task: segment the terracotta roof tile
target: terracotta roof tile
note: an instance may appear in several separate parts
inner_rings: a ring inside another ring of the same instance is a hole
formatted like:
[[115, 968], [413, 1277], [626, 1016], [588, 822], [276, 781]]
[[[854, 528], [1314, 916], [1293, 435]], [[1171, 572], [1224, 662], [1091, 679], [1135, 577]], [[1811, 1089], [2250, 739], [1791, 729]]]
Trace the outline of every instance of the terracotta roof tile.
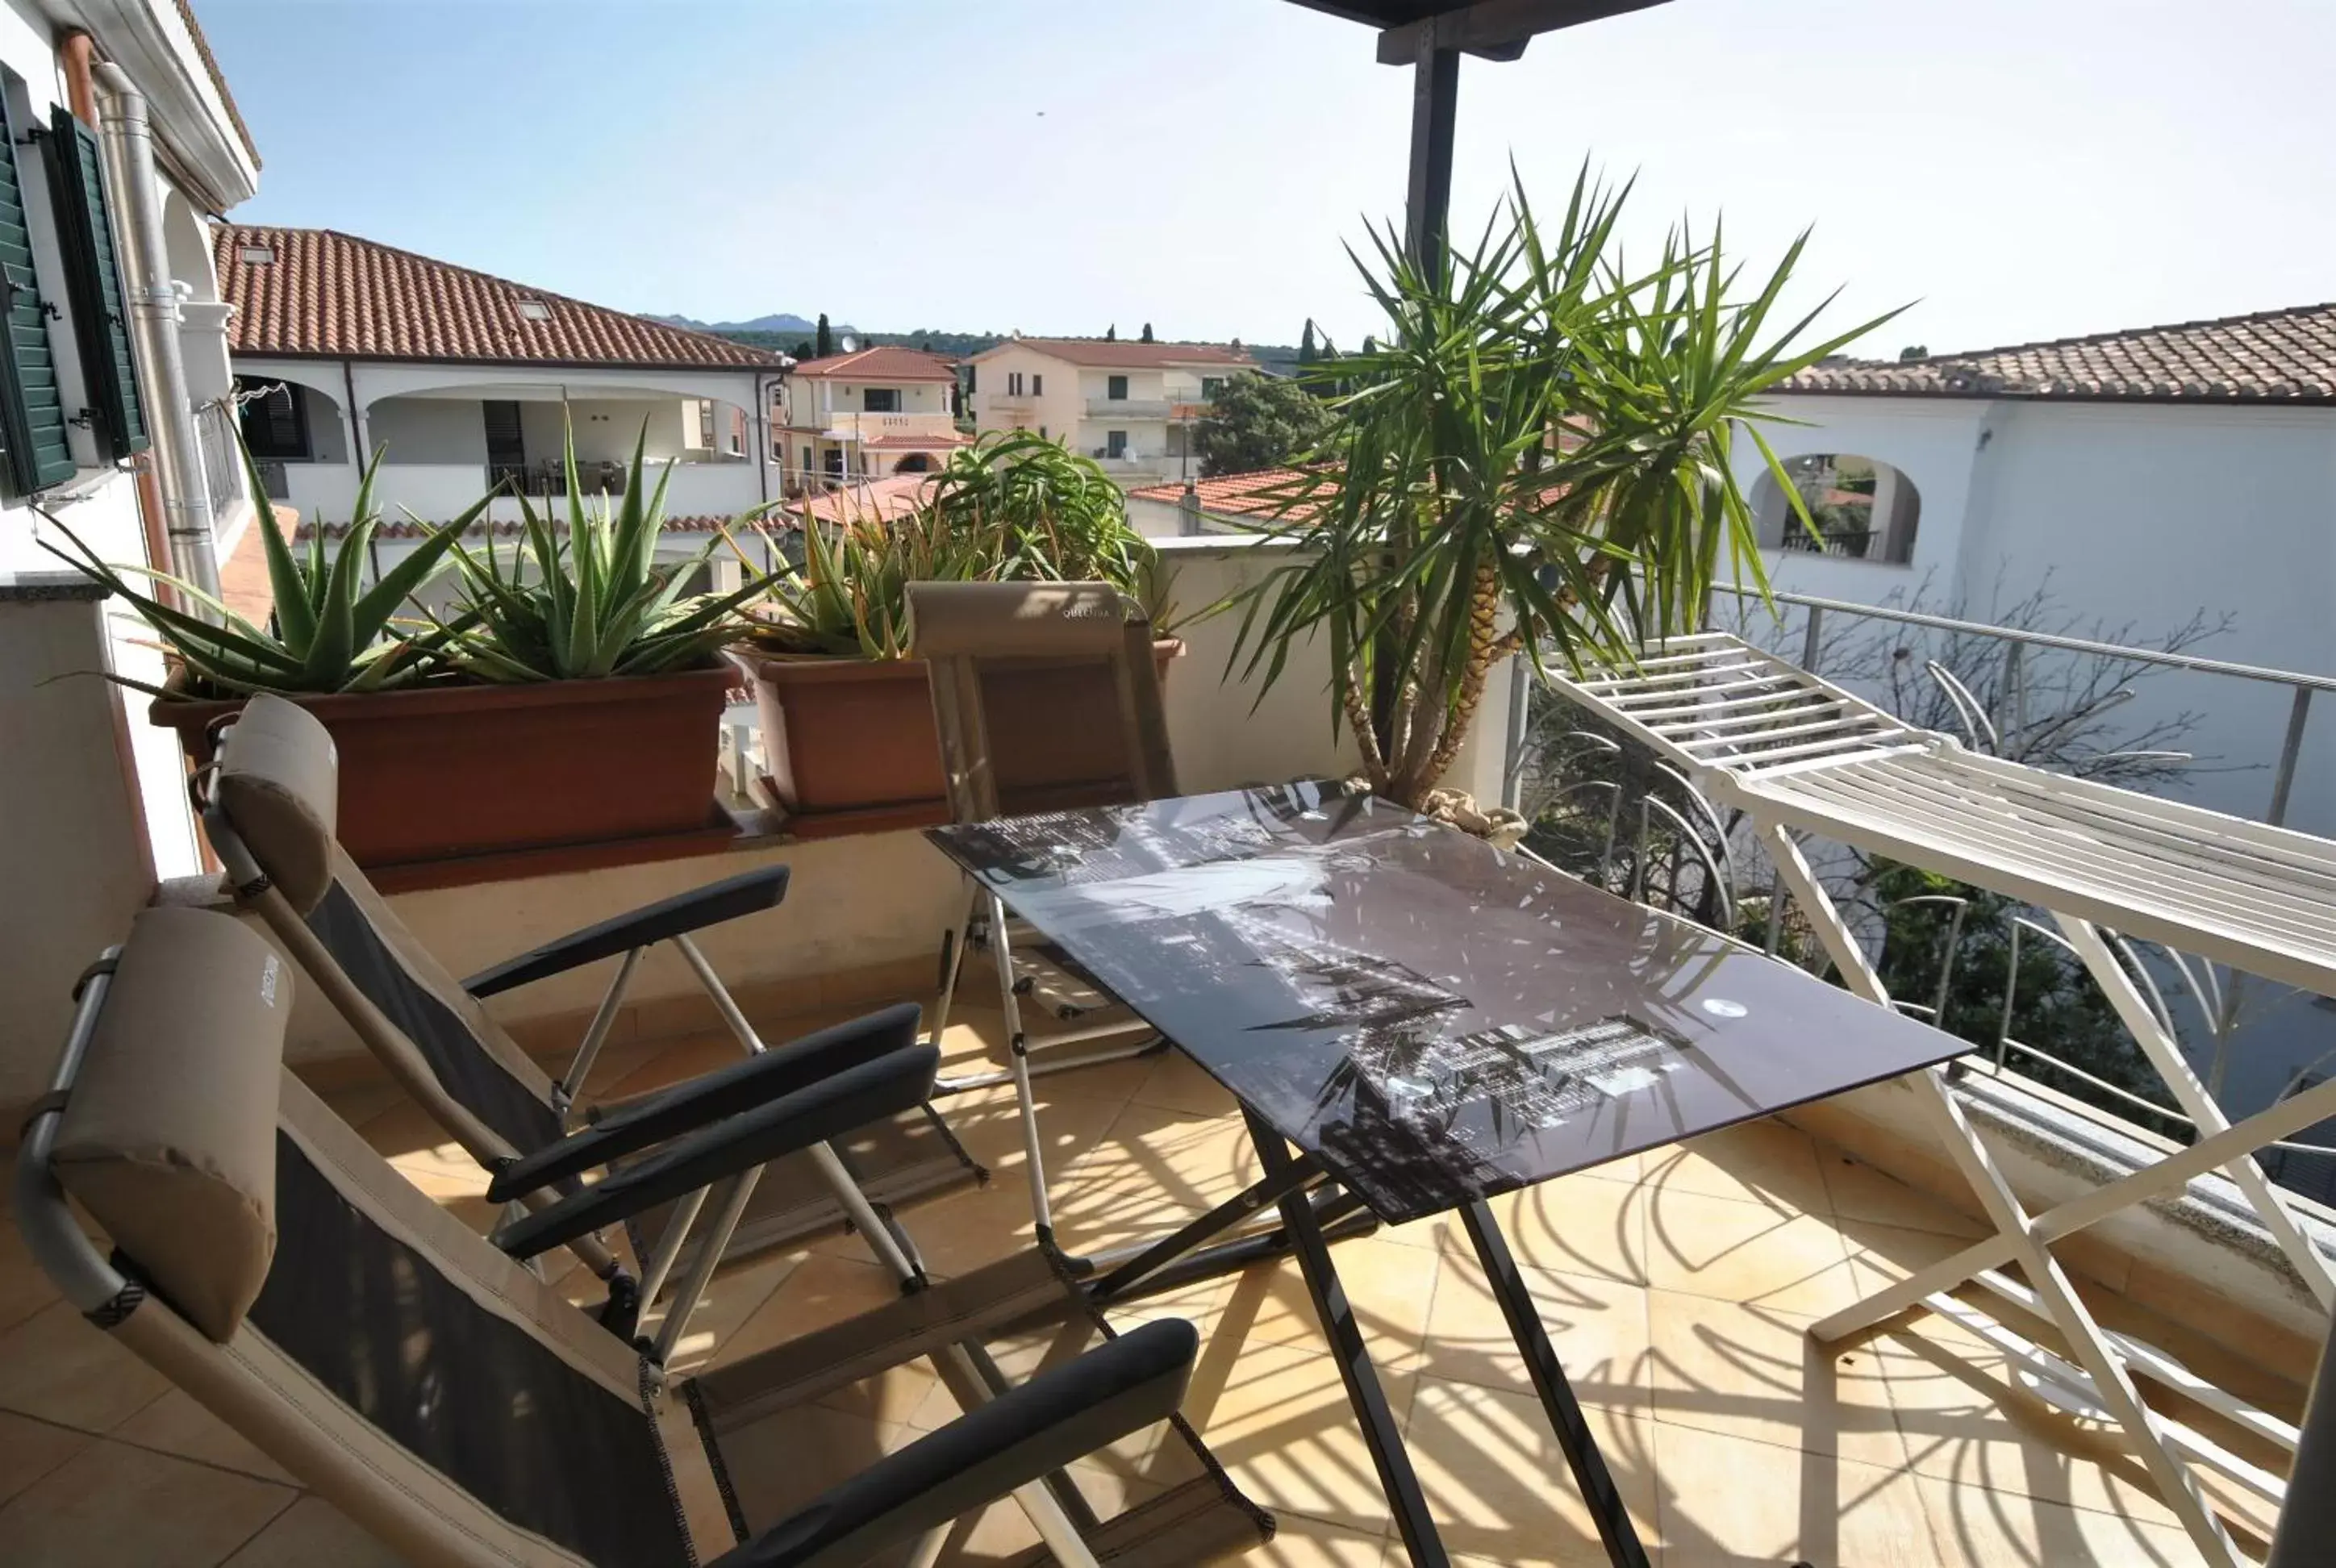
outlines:
[[2336, 403], [2336, 303], [1901, 361], [1842, 360], [1815, 365], [1778, 385], [1785, 392], [1944, 396], [2292, 404]]
[[[1201, 479], [1192, 482], [1202, 511], [1219, 515], [1268, 517], [1275, 515], [1282, 504], [1277, 492], [1298, 478], [1300, 471], [1290, 468], [1277, 468]], [[1180, 481], [1131, 489], [1129, 498], [1174, 504], [1182, 503], [1185, 485]]]
[[941, 357], [900, 346], [879, 346], [850, 354], [799, 362], [791, 374], [797, 377], [814, 379], [847, 378], [881, 384], [891, 383], [954, 382], [957, 375], [950, 362]]
[[831, 524], [867, 520], [891, 521], [914, 511], [935, 478], [930, 474], [913, 474], [852, 482], [848, 486], [803, 500], [793, 506], [791, 520], [799, 528], [802, 518], [812, 517]]
[[177, 9], [190, 34], [198, 55], [219, 95], [239, 141], [251, 159], [254, 169], [261, 167], [261, 159], [254, 139], [241, 114], [222, 72], [194, 15], [190, 0], [176, 0]]
[[[240, 354], [525, 365], [644, 366], [674, 369], [778, 368], [780, 357], [715, 336], [589, 304], [332, 230], [220, 224], [211, 230], [221, 297], [236, 307], [229, 329], [230, 352]], [[242, 259], [246, 248], [265, 248], [273, 258], [264, 262]], [[521, 313], [522, 301], [542, 307], [540, 320]]]
[[1177, 365], [1255, 368], [1255, 362], [1244, 350], [1213, 344], [1168, 343], [1076, 338], [1067, 339], [1023, 336], [1002, 342], [976, 359], [1015, 346], [1027, 348], [1082, 366], [1120, 369], [1155, 369]]

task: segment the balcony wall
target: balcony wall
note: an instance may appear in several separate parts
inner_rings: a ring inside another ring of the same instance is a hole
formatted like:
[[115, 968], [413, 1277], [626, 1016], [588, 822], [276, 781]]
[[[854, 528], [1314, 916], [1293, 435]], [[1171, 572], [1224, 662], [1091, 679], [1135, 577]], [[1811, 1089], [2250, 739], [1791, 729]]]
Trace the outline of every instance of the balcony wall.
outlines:
[[[376, 482], [375, 498], [386, 516], [396, 520], [408, 512], [427, 521], [448, 521], [478, 501], [490, 485], [488, 469], [481, 463], [408, 463], [384, 461]], [[754, 463], [749, 461], [673, 463], [665, 508], [668, 517], [732, 516], [758, 505], [764, 498]], [[346, 521], [352, 513], [360, 472], [349, 463], [285, 463], [286, 501], [305, 521]], [[490, 514], [500, 521], [515, 521], [521, 515], [519, 500], [506, 496], [495, 501]], [[662, 465], [651, 463], [647, 481], [653, 485]], [[540, 511], [547, 502], [539, 497], [532, 502]]]
[[[777, 837], [743, 839], [721, 855], [398, 894], [390, 900], [423, 943], [456, 974], [469, 973], [588, 922], [756, 865], [784, 862], [794, 873], [782, 909], [706, 935], [702, 945], [752, 1010], [916, 996], [930, 984], [939, 935], [958, 912], [958, 878], [916, 831], [799, 842]], [[1320, 646], [1299, 648], [1285, 677], [1260, 698], [1254, 687], [1222, 678], [1238, 622], [1228, 617], [1176, 626], [1173, 614], [1193, 612], [1271, 569], [1277, 552], [1236, 541], [1162, 541], [1171, 561], [1171, 627], [1188, 645], [1165, 685], [1166, 713], [1180, 786], [1188, 793], [1354, 771], [1352, 742], [1331, 735], [1326, 653]], [[607, 975], [598, 970], [559, 978], [494, 1000], [492, 1011], [531, 1041], [572, 1043]], [[647, 960], [631, 990], [635, 1004], [618, 1036], [668, 1034], [713, 1022], [681, 960], [661, 949]], [[289, 1049], [295, 1061], [365, 1066], [360, 1047], [316, 998], [297, 1002]], [[1463, 755], [1464, 779], [1487, 757], [1497, 773], [1500, 736]], [[1500, 716], [1507, 703], [1488, 696], [1484, 712]]]
[[1149, 421], [1166, 421], [1177, 405], [1164, 400], [1114, 399], [1106, 397], [1090, 397], [1085, 401], [1088, 418], [1098, 421], [1123, 420]]
[[831, 438], [839, 440], [871, 439], [886, 436], [950, 438], [956, 434], [955, 418], [946, 413], [869, 413], [843, 411], [822, 415]]

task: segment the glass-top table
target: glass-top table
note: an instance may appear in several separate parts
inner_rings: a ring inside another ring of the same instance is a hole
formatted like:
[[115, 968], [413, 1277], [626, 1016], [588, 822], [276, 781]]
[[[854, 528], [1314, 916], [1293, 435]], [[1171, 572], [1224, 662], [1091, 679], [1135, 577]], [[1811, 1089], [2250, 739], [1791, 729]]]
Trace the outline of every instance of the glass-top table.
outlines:
[[1692, 923], [1622, 901], [1535, 862], [1336, 784], [1302, 784], [934, 828], [932, 841], [1074, 967], [1126, 1004], [1240, 1100], [1268, 1174], [1256, 1186], [1097, 1281], [1106, 1300], [1270, 1205], [1278, 1203], [1415, 1562], [1445, 1560], [1321, 1241], [1326, 1223], [1358, 1206], [1390, 1223], [1456, 1211], [1485, 1268], [1615, 1563], [1646, 1561], [1484, 1199], [1936, 1064], [1969, 1047]]

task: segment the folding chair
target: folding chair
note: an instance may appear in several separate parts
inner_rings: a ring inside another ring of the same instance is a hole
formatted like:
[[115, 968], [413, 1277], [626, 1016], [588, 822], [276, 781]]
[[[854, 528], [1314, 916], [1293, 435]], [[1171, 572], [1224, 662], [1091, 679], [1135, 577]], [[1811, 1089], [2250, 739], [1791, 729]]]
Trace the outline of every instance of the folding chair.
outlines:
[[[657, 1144], [801, 1085], [808, 1062], [915, 1034], [913, 1005], [885, 1009], [779, 1051], [768, 1050], [691, 938], [692, 931], [775, 906], [786, 889], [784, 866], [750, 872], [596, 924], [458, 983], [414, 940], [334, 840], [337, 765], [329, 735], [297, 704], [257, 695], [220, 738], [217, 760], [194, 784], [208, 833], [239, 901], [253, 909], [409, 1096], [494, 1176], [491, 1198], [541, 1206], [594, 1168], [644, 1159]], [[866, 1125], [764, 1170], [730, 1174], [711, 1224], [696, 1225], [709, 1196], [704, 1186], [676, 1190], [667, 1203], [625, 1218], [642, 1272], [637, 1287], [609, 1249], [587, 1232], [569, 1244], [609, 1286], [608, 1322], [622, 1335], [671, 1279], [682, 1281], [660, 1329], [660, 1349], [671, 1349], [716, 1266], [853, 1223], [898, 1205], [987, 1179], [929, 1106]], [[643, 953], [662, 940], [676, 948], [747, 1055], [740, 1064], [599, 1113], [579, 1131], [569, 1122]], [[480, 998], [609, 958], [621, 960], [563, 1078], [551, 1080], [480, 1007]]]
[[[2216, 1168], [2226, 1174], [2319, 1305], [2336, 1306], [2336, 1271], [2251, 1154], [2327, 1115], [2317, 1087], [2233, 1126], [2111, 950], [2116, 932], [2136, 935], [2324, 995], [2336, 995], [2336, 842], [1971, 753], [1949, 736], [1908, 725], [1840, 687], [1726, 633], [1708, 632], [1648, 644], [1630, 663], [1553, 678], [1565, 696], [1683, 772], [1720, 806], [1744, 812], [1850, 989], [1883, 1007], [1893, 1001], [1793, 836], [1797, 830], [1934, 871], [2047, 910], [2200, 1134], [2191, 1148], [2040, 1214], [2024, 1209], [1936, 1068], [1911, 1078], [1944, 1148], [1970, 1183], [1997, 1234], [1812, 1327], [1828, 1343], [1918, 1307], [1952, 1318], [2013, 1358], [2069, 1409], [2120, 1426], [2199, 1551], [2217, 1564], [2241, 1561], [2191, 1469], [2200, 1465], [2275, 1503], [2288, 1491], [2280, 1480], [2142, 1401], [2136, 1376], [2174, 1390], [2276, 1446], [2295, 1450], [2297, 1429], [2224, 1391], [2152, 1347], [2099, 1327], [2048, 1244]], [[2040, 1320], [2066, 1339], [2073, 1361], [2029, 1342], [2000, 1320]], [[1948, 1293], [1968, 1283], [1989, 1294], [1984, 1312]], [[2000, 1271], [2017, 1262], [2026, 1282]]]
[[[1102, 583], [914, 583], [908, 588], [912, 656], [927, 662], [952, 818], [958, 823], [1173, 796], [1176, 791], [1149, 621], [1139, 606]], [[1059, 950], [1007, 915], [1002, 901], [968, 881], [965, 915], [943, 939], [940, 988], [930, 1039], [940, 1044], [968, 947], [987, 945], [995, 959], [1010, 1060], [1007, 1069], [944, 1077], [936, 1092], [945, 1095], [1013, 1082], [1020, 1102], [1034, 1209], [1042, 1237], [1052, 1232], [1030, 1078], [1036, 1076], [1122, 1059], [1164, 1048], [1160, 1036]], [[1037, 1007], [1062, 1026], [1037, 1037], [1025, 1031], [1024, 1005]]]
[[[1211, 1466], [1155, 1498], [1099, 1524], [1058, 1471], [1107, 1445], [1174, 1417], [1198, 1345], [1192, 1325], [1168, 1320], [1126, 1333], [1009, 1389], [992, 1387], [948, 1346], [966, 1330], [920, 1297], [740, 1361], [699, 1382], [674, 1381], [405, 1182], [280, 1063], [293, 978], [258, 933], [214, 911], [151, 909], [85, 978], [70, 1037], [18, 1152], [15, 1211], [29, 1249], [73, 1307], [404, 1559], [423, 1565], [602, 1564], [613, 1568], [759, 1568], [931, 1559], [949, 1523], [1011, 1495], [1043, 1543], [1013, 1560], [1022, 1565], [1213, 1562], [1259, 1543], [1271, 1527]], [[809, 1144], [849, 1119], [914, 1105], [930, 1088], [937, 1055], [915, 1041], [685, 1141]], [[926, 1351], [968, 1413], [941, 1429], [856, 1467], [804, 1402]], [[82, 1230], [67, 1194], [104, 1231], [111, 1257]], [[1075, 1314], [1076, 1299], [1057, 1288], [1052, 1310]]]

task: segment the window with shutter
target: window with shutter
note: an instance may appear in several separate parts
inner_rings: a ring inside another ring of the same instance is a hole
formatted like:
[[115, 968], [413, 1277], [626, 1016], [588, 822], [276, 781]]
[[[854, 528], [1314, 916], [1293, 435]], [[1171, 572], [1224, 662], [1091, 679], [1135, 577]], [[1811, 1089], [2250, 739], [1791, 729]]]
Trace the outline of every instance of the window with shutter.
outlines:
[[144, 450], [151, 444], [138, 387], [120, 258], [101, 173], [96, 135], [63, 104], [53, 109], [49, 148], [55, 165], [51, 188], [66, 260], [84, 383], [98, 415], [101, 441], [116, 459]]
[[8, 110], [7, 93], [0, 90], [0, 133], [7, 139], [6, 156], [0, 158], [0, 432], [5, 440], [8, 475], [15, 493], [25, 493], [70, 480], [77, 471], [68, 443], [54, 355], [46, 328], [44, 303], [40, 296], [18, 163], [20, 132]]

